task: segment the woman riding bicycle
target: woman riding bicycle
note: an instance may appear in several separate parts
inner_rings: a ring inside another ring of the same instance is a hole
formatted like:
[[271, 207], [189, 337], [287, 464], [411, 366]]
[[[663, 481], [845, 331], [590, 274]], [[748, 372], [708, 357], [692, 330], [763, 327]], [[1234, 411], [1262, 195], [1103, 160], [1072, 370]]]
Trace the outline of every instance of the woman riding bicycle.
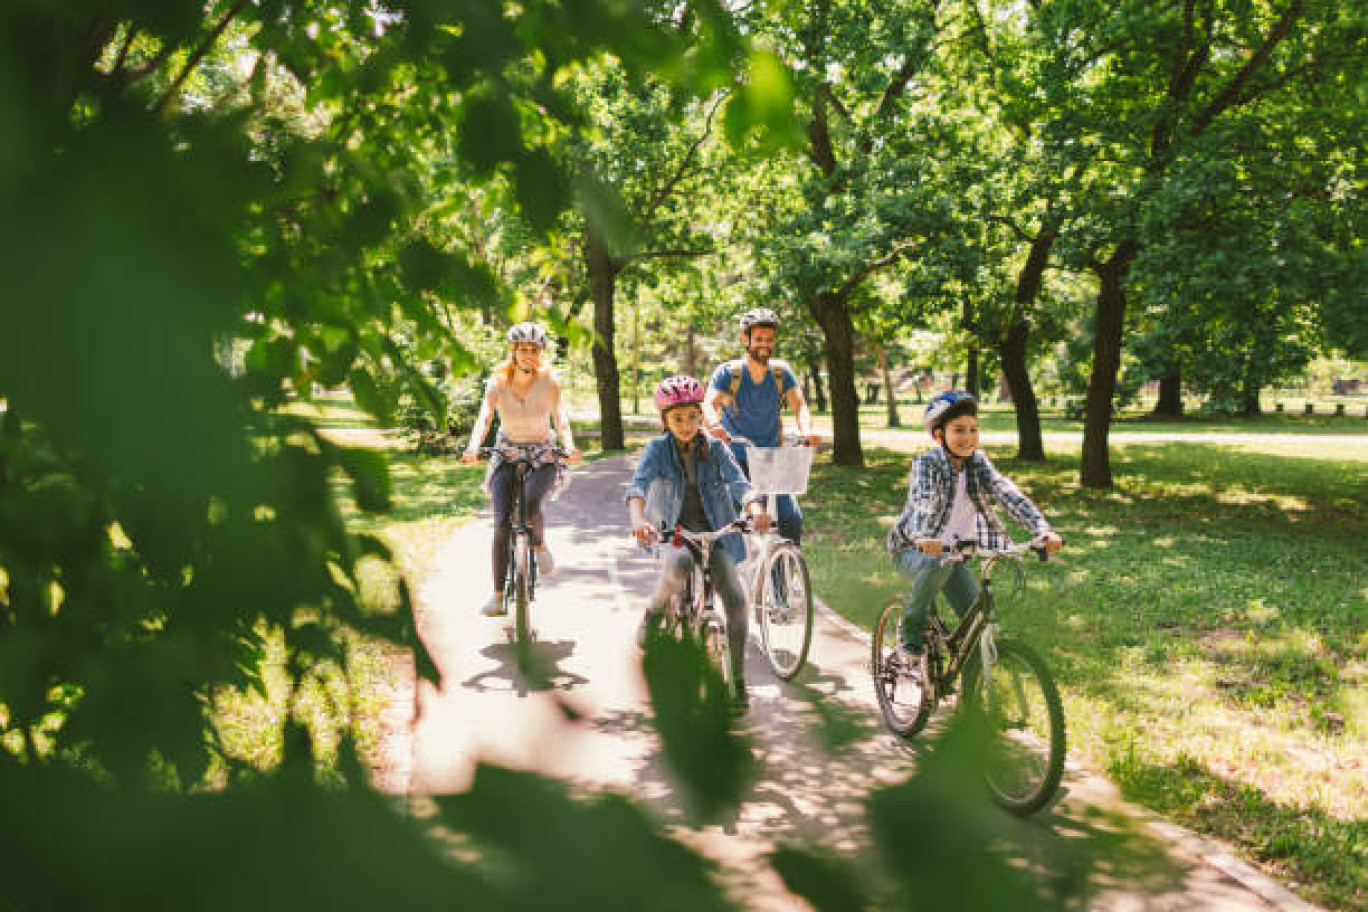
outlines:
[[[714, 532], [737, 520], [739, 502], [761, 532], [769, 529], [769, 518], [726, 444], [702, 433], [704, 389], [697, 379], [683, 375], [668, 377], [657, 386], [653, 397], [667, 431], [645, 447], [625, 495], [633, 534], [644, 546], [660, 541], [659, 528], [679, 525], [692, 532]], [[732, 668], [734, 709], [743, 713], [749, 706], [744, 676], [744, 659], [748, 633], [746, 594], [735, 565], [744, 558], [744, 545], [737, 533], [720, 538], [706, 568], [725, 607]], [[638, 641], [643, 643], [669, 605], [682, 591], [695, 561], [689, 549], [665, 542], [661, 575], [639, 630]]]
[[[467, 449], [461, 460], [473, 464], [496, 411], [500, 422], [497, 446], [539, 445], [550, 446], [555, 442], [549, 425], [553, 422], [571, 462], [578, 462], [582, 454], [574, 445], [572, 431], [563, 406], [560, 387], [542, 358], [548, 337], [536, 323], [526, 322], [513, 326], [508, 333], [509, 355], [492, 371]], [[503, 587], [508, 565], [514, 466], [495, 457], [486, 480], [495, 518], [492, 554], [494, 593], [481, 609], [485, 617], [505, 614]], [[537, 552], [538, 572], [545, 577], [554, 571], [554, 560], [544, 541], [543, 501], [559, 477], [561, 466], [548, 452], [545, 462], [528, 473], [523, 493], [527, 520]]]
[[924, 424], [938, 446], [921, 453], [911, 469], [906, 506], [888, 536], [888, 546], [896, 568], [913, 581], [903, 628], [904, 645], [915, 652], [920, 650], [932, 600], [942, 589], [957, 615], [963, 615], [978, 594], [978, 586], [964, 563], [942, 563], [939, 558], [943, 550], [958, 540], [973, 540], [987, 548], [1001, 548], [1009, 539], [991, 504], [995, 500], [1035, 536], [1044, 536], [1048, 551], [1057, 551], [1063, 543], [1036, 506], [979, 451], [978, 407], [975, 398], [963, 391], [950, 390], [933, 397], [924, 414]]

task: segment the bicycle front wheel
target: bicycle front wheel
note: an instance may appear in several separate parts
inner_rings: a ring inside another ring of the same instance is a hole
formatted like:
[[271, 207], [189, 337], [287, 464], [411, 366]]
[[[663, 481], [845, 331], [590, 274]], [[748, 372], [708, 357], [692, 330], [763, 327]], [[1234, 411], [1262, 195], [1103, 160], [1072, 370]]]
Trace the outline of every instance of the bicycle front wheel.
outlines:
[[[713, 621], [705, 621], [701, 631], [703, 651], [707, 659], [717, 670], [720, 674], [723, 686], [723, 693], [729, 700], [733, 695], [734, 684], [731, 671], [730, 646], [726, 632], [721, 625]], [[702, 679], [706, 690], [706, 675]], [[701, 695], [706, 699], [706, 693]]]
[[530, 553], [529, 540], [525, 535], [519, 535], [516, 540], [513, 557], [514, 567], [514, 584], [513, 588], [514, 610], [514, 630], [516, 642], [525, 644], [531, 641], [530, 610]]
[[901, 738], [910, 739], [926, 725], [934, 700], [930, 679], [929, 650], [923, 650], [915, 657], [902, 647], [901, 628], [904, 610], [903, 602], [895, 601], [885, 607], [876, 626], [872, 640], [871, 670], [876, 698], [887, 727]]
[[1064, 716], [1058, 688], [1042, 658], [1023, 643], [1010, 640], [996, 641], [996, 661], [985, 676], [981, 655], [976, 655], [965, 674], [966, 708], [982, 714], [992, 738], [984, 772], [993, 799], [1009, 811], [1023, 816], [1042, 809], [1055, 796], [1062, 777], [1066, 753]]
[[791, 680], [802, 669], [809, 651], [813, 634], [814, 614], [813, 599], [807, 566], [797, 546], [789, 543], [774, 547], [763, 565], [757, 611], [763, 650], [775, 674], [782, 680]]

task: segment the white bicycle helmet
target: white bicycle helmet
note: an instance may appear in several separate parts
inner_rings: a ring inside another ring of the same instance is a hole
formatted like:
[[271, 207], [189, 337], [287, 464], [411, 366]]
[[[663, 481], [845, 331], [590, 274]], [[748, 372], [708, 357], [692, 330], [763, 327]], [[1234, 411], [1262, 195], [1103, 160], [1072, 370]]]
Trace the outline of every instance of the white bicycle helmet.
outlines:
[[525, 343], [532, 344], [545, 348], [547, 340], [546, 334], [537, 323], [529, 322], [522, 322], [511, 327], [507, 335], [507, 341], [511, 344]]
[[778, 329], [779, 325], [779, 318], [773, 309], [762, 307], [750, 309], [740, 317], [740, 330], [745, 333], [755, 326], [769, 326]]

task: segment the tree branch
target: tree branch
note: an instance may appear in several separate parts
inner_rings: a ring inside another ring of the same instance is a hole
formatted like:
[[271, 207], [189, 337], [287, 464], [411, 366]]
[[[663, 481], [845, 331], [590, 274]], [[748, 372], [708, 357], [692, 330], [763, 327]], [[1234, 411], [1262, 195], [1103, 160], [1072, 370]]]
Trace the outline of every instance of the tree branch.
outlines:
[[910, 250], [932, 239], [930, 238], [920, 238], [916, 240], [896, 245], [889, 252], [875, 260], [869, 262], [859, 269], [843, 283], [835, 293], [836, 296], [843, 299], [847, 296], [863, 281], [882, 269], [892, 264]]
[[672, 195], [687, 174], [689, 167], [703, 144], [710, 138], [715, 116], [722, 102], [727, 98], [729, 93], [719, 93], [707, 115], [702, 133], [690, 146], [682, 158], [676, 171], [659, 189], [647, 205], [640, 221], [642, 226], [649, 225], [659, 207]]
[[1260, 46], [1232, 79], [1194, 120], [1193, 136], [1200, 135], [1217, 117], [1230, 108], [1252, 99], [1257, 93], [1241, 97], [1242, 90], [1268, 62], [1278, 44], [1290, 34], [1297, 21], [1304, 12], [1305, 0], [1292, 0], [1287, 9]]
[[181, 71], [163, 95], [153, 107], [153, 112], [162, 113], [178, 93], [189, 75], [209, 52], [230, 23], [242, 10], [249, 0], [237, 0], [201, 44], [187, 60]]

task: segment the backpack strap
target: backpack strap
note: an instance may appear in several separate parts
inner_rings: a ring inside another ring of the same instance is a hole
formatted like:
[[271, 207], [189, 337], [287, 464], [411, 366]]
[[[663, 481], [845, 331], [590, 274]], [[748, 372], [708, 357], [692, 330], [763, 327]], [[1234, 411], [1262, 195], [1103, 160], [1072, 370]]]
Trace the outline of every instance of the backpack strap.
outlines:
[[[727, 396], [729, 404], [733, 410], [733, 416], [740, 416], [740, 406], [737, 396], [742, 380], [742, 373], [744, 369], [744, 360], [738, 359], [726, 363], [729, 379]], [[777, 397], [777, 409], [782, 412], [785, 404], [785, 374], [789, 370], [787, 362], [773, 358], [770, 363], [770, 369], [775, 381]]]

